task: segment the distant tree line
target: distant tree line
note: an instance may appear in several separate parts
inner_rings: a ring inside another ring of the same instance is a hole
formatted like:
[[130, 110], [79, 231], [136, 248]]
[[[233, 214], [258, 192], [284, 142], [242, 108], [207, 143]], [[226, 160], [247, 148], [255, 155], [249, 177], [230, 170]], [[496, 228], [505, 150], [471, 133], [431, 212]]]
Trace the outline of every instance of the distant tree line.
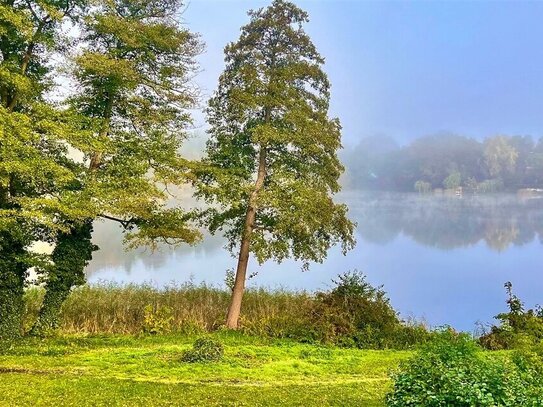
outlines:
[[405, 146], [401, 146], [389, 137], [371, 137], [363, 139], [357, 147], [346, 156], [350, 175], [349, 182], [352, 187], [371, 190], [414, 191], [425, 193], [437, 189], [454, 189], [461, 187], [467, 192], [492, 192], [517, 190], [523, 188], [543, 188], [543, 140], [535, 140], [530, 136], [493, 136], [480, 141], [463, 136], [444, 134], [424, 137], [417, 139]]

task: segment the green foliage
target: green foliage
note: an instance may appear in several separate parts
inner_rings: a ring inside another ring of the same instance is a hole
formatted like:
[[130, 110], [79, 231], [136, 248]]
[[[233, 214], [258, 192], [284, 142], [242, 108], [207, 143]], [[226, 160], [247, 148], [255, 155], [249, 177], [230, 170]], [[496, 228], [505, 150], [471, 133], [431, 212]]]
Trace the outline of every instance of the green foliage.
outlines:
[[[463, 136], [448, 134], [438, 134], [417, 139], [404, 146], [400, 146], [392, 139], [380, 136], [362, 139], [357, 147], [345, 153], [344, 158], [349, 169], [349, 176], [348, 180], [353, 187], [374, 190], [412, 191], [417, 180], [428, 182], [435, 186], [442, 185], [446, 188], [455, 188], [463, 184], [466, 192], [492, 193], [504, 189], [510, 191], [526, 188], [543, 188], [543, 139], [535, 140], [529, 136], [493, 136], [481, 141]], [[476, 188], [477, 180], [481, 181], [480, 188]]]
[[144, 333], [151, 334], [162, 334], [169, 333], [172, 329], [172, 324], [174, 319], [172, 307], [158, 305], [156, 306], [149, 304], [144, 308], [143, 325], [142, 329]]
[[88, 221], [80, 225], [75, 225], [66, 233], [59, 233], [51, 258], [53, 262], [47, 269], [45, 288], [46, 291], [38, 317], [32, 329], [30, 334], [42, 336], [51, 333], [58, 328], [61, 307], [74, 286], [82, 285], [85, 281], [84, 269], [92, 257], [92, 252], [98, 248], [91, 243], [92, 223]]
[[82, 182], [82, 189], [71, 199], [74, 205], [94, 205], [94, 217], [103, 216], [121, 223], [132, 246], [143, 244], [154, 246], [159, 242], [192, 244], [199, 240], [200, 234], [190, 223], [190, 216], [179, 208], [169, 208], [166, 203], [171, 196], [165, 186], [181, 186], [187, 182], [187, 171], [191, 164], [178, 153], [186, 134], [185, 130], [191, 121], [188, 110], [196, 105], [197, 93], [190, 89], [190, 77], [197, 68], [195, 58], [202, 48], [197, 36], [180, 25], [175, 18], [183, 3], [177, 0], [154, 0], [143, 2], [136, 0], [99, 0], [82, 21], [81, 51], [75, 56], [73, 75], [79, 87], [79, 92], [70, 98], [71, 109], [82, 118], [82, 126], [92, 134], [79, 148], [87, 157], [88, 167]]
[[228, 269], [225, 274], [224, 282], [226, 286], [229, 290], [233, 291], [234, 287], [235, 279], [235, 274], [233, 270], [232, 269]]
[[464, 180], [464, 188], [467, 192], [472, 193], [476, 192], [478, 188], [478, 184], [476, 178], [474, 177], [468, 177], [468, 178]]
[[[202, 49], [198, 37], [179, 25], [176, 16], [182, 4], [176, 0], [113, 0], [22, 1], [16, 0], [0, 7], [0, 232], [17, 229], [26, 233], [24, 244], [16, 250], [5, 251], [11, 265], [31, 256], [28, 247], [30, 242], [43, 241], [55, 245], [52, 257], [42, 260], [36, 269], [46, 283], [47, 294], [32, 333], [42, 335], [55, 329], [62, 304], [72, 287], [84, 283], [83, 270], [95, 248], [90, 242], [92, 222], [99, 217], [117, 221], [124, 227], [126, 238], [132, 245], [166, 243], [195, 243], [201, 236], [184, 210], [166, 206], [170, 197], [166, 186], [186, 184], [190, 164], [178, 153], [190, 120], [189, 109], [195, 106], [197, 95], [189, 83], [196, 66], [195, 57]], [[0, 269], [0, 291], [11, 292], [9, 301], [2, 303], [11, 310], [0, 309], [0, 326], [21, 318], [21, 301], [28, 264], [25, 269]], [[57, 104], [49, 103], [44, 94], [56, 90], [51, 77], [61, 72], [74, 80], [76, 92]], [[63, 61], [60, 65], [50, 63], [52, 52]], [[12, 332], [18, 322], [8, 323]]]
[[403, 348], [411, 346], [427, 339], [428, 333], [426, 329], [416, 325], [410, 326], [401, 322], [381, 287], [374, 287], [366, 281], [366, 277], [357, 270], [340, 275], [335, 283], [335, 287], [331, 291], [317, 293], [312, 313], [312, 320], [310, 325], [319, 336], [319, 340], [347, 346], [376, 349], [387, 348]]
[[[197, 196], [214, 205], [204, 213], [204, 219], [211, 232], [224, 231], [231, 250], [235, 250], [242, 237], [250, 239], [250, 249], [260, 263], [272, 259], [279, 262], [290, 257], [305, 262], [322, 262], [331, 246], [339, 243], [345, 252], [354, 246], [354, 225], [347, 217], [347, 206], [333, 202], [332, 196], [341, 189], [338, 181], [343, 169], [336, 152], [341, 146], [340, 122], [328, 116], [330, 84], [322, 68], [324, 60], [302, 27], [308, 20], [307, 14], [289, 1], [275, 0], [270, 7], [249, 12], [250, 22], [242, 28], [239, 40], [229, 44], [225, 49], [226, 68], [219, 80], [218, 88], [209, 102], [208, 115], [210, 140], [207, 145], [203, 167], [196, 171]], [[246, 216], [254, 216], [254, 221], [246, 222]]]
[[443, 184], [444, 188], [451, 189], [455, 189], [461, 186], [462, 180], [462, 176], [460, 172], [458, 171], [453, 171], [444, 179]]
[[224, 348], [221, 342], [208, 336], [207, 338], [200, 338], [195, 341], [192, 348], [184, 352], [181, 358], [181, 361], [189, 363], [206, 362], [218, 362], [223, 358], [224, 352]]
[[490, 179], [480, 182], [477, 186], [477, 192], [486, 193], [492, 193], [502, 191], [504, 188], [504, 184], [503, 180], [499, 179]]
[[540, 306], [533, 309], [525, 310], [524, 305], [520, 299], [512, 292], [512, 283], [508, 282], [504, 284], [508, 297], [507, 302], [510, 312], [498, 314], [495, 318], [500, 321], [499, 325], [493, 325], [488, 333], [483, 333], [479, 339], [479, 343], [485, 348], [494, 350], [523, 348], [527, 346], [531, 346], [543, 343], [543, 310]]
[[[406, 349], [428, 340], [428, 330], [421, 324], [399, 321], [385, 298], [375, 301], [365, 292], [361, 294], [292, 292], [283, 290], [268, 290], [262, 289], [247, 289], [244, 299], [244, 312], [240, 322], [240, 332], [262, 338], [290, 339], [305, 343], [339, 344], [345, 347], [382, 348]], [[151, 286], [120, 285], [109, 284], [79, 287], [72, 292], [61, 309], [59, 324], [59, 333], [104, 334], [139, 334], [143, 331], [170, 332], [199, 335], [206, 332], [213, 332], [221, 328], [231, 293], [230, 289], [220, 289], [204, 285], [197, 286], [186, 284], [159, 289]], [[34, 321], [43, 297], [43, 289], [34, 288], [26, 290], [25, 299], [27, 313], [24, 317], [24, 321]], [[365, 308], [358, 311], [357, 304]], [[160, 330], [163, 325], [169, 329]]]
[[62, 36], [59, 31], [60, 26], [80, 11], [83, 2], [77, 0], [57, 1], [20, 1], [16, 0], [0, 4], [0, 255], [0, 338], [9, 339], [20, 336], [23, 307], [22, 296], [28, 268], [39, 265], [33, 261], [38, 260], [29, 250], [30, 243], [36, 240], [51, 240], [59, 227], [58, 218], [74, 216], [74, 210], [61, 202], [60, 197], [73, 183], [80, 168], [68, 155], [68, 144], [76, 129], [61, 118], [61, 113], [58, 108], [45, 100], [44, 95], [51, 87], [49, 58], [52, 52], [61, 52]]
[[515, 170], [515, 166], [519, 153], [511, 143], [509, 138], [505, 136], [496, 136], [485, 140], [484, 145], [484, 159], [488, 169], [490, 176], [494, 177], [503, 176], [508, 172], [512, 172]]
[[27, 271], [29, 265], [27, 261], [25, 247], [26, 242], [24, 236], [12, 229], [11, 231], [4, 231], [0, 230], [0, 342], [5, 341], [11, 341], [17, 339], [21, 336], [23, 312], [24, 310], [23, 293]]
[[513, 357], [491, 358], [483, 353], [470, 336], [463, 334], [457, 334], [449, 328], [435, 335], [433, 340], [422, 348], [416, 356], [401, 365], [399, 371], [393, 374], [394, 385], [386, 400], [387, 406], [490, 406], [541, 406], [543, 398], [543, 380], [541, 374], [543, 365], [540, 357], [534, 354], [517, 354]]

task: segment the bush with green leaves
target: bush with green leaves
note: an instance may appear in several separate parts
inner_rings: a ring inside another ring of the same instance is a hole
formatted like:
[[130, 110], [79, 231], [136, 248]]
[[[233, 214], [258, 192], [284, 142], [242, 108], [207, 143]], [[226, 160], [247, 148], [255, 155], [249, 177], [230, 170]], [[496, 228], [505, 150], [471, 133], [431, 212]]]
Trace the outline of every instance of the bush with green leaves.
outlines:
[[221, 360], [224, 354], [224, 347], [220, 341], [210, 338], [200, 338], [195, 341], [192, 349], [186, 350], [181, 357], [181, 361], [189, 363], [206, 362], [217, 362]]
[[339, 275], [334, 288], [330, 291], [317, 293], [312, 313], [311, 325], [321, 341], [350, 347], [369, 348], [405, 348], [416, 343], [424, 342], [430, 333], [420, 324], [406, 324], [401, 321], [391, 304], [382, 287], [374, 287], [366, 281], [366, 276], [356, 270]]
[[486, 193], [493, 193], [501, 191], [504, 189], [504, 182], [500, 179], [488, 179], [490, 180], [485, 180], [479, 183], [477, 187], [477, 192]]
[[495, 318], [499, 321], [499, 325], [493, 325], [489, 331], [480, 336], [479, 343], [484, 347], [491, 350], [510, 349], [516, 349], [543, 343], [543, 309], [539, 305], [534, 309], [526, 310], [522, 301], [512, 292], [512, 285], [509, 281], [504, 284], [508, 297], [507, 301], [509, 312], [498, 314]]
[[149, 304], [144, 309], [143, 332], [149, 334], [164, 334], [170, 332], [172, 329], [172, 324], [174, 319], [173, 314], [173, 308], [163, 305], [153, 305]]
[[400, 406], [424, 406], [428, 407], [449, 406], [465, 407], [472, 406], [543, 406], [543, 364], [540, 355], [532, 351], [518, 352], [512, 355], [488, 356], [468, 334], [459, 334], [448, 328], [440, 332], [435, 333], [434, 338], [420, 349], [417, 355], [402, 364], [397, 372], [392, 375], [393, 389], [387, 396], [386, 401], [387, 407]]
[[444, 188], [449, 189], [454, 189], [460, 187], [462, 182], [462, 176], [460, 172], [458, 171], [453, 171], [444, 179], [443, 184]]

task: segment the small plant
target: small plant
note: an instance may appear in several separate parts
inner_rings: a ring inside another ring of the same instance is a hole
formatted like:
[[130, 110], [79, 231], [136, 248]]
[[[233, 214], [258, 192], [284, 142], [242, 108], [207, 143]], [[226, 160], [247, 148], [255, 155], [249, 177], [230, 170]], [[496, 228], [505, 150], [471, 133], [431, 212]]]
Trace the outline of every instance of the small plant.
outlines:
[[508, 312], [499, 314], [495, 317], [500, 323], [491, 327], [489, 332], [484, 332], [479, 339], [479, 343], [485, 348], [493, 350], [521, 348], [523, 347], [537, 344], [543, 342], [543, 309], [537, 305], [534, 309], [525, 310], [524, 305], [520, 299], [513, 292], [511, 281], [504, 284], [507, 294], [507, 303], [509, 310]]
[[169, 332], [172, 330], [173, 316], [173, 312], [172, 308], [164, 305], [154, 306], [150, 304], [144, 307], [144, 311], [143, 332], [149, 334], [164, 334]]
[[206, 362], [217, 362], [221, 360], [224, 354], [224, 348], [221, 342], [211, 338], [199, 338], [193, 343], [193, 348], [188, 350], [184, 352], [181, 358], [181, 361], [189, 363]]
[[233, 269], [227, 269], [225, 275], [224, 282], [227, 288], [231, 291], [233, 291], [235, 280], [235, 274]]

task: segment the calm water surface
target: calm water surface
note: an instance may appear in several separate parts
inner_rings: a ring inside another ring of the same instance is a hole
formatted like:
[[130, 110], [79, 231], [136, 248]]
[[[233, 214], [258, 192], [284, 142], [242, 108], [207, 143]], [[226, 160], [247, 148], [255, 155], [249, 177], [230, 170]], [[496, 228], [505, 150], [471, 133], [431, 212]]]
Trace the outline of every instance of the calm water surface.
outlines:
[[[543, 199], [522, 199], [515, 196], [473, 197], [426, 197], [413, 194], [388, 194], [344, 193], [340, 198], [349, 205], [351, 217], [358, 222], [356, 248], [344, 256], [335, 248], [324, 263], [313, 265], [309, 271], [302, 272], [299, 264], [289, 261], [280, 265], [270, 262], [259, 267], [254, 260], [250, 265], [250, 273], [259, 272], [247, 285], [312, 290], [329, 288], [332, 277], [345, 271], [356, 269], [364, 272], [372, 284], [384, 286], [394, 307], [405, 317], [421, 319], [434, 326], [447, 324], [463, 330], [474, 331], [476, 322], [490, 323], [494, 315], [505, 309], [504, 281], [512, 281], [515, 291], [530, 307], [543, 302], [543, 244]], [[144, 250], [125, 252], [122, 246], [122, 235], [115, 225], [101, 223], [96, 226], [95, 241], [100, 247], [87, 271], [90, 282], [113, 281], [120, 283], [150, 283], [159, 286], [190, 281], [222, 285], [226, 270], [234, 268], [236, 261], [223, 248], [224, 242], [222, 237], [208, 237], [199, 246], [167, 249], [152, 253]]]

